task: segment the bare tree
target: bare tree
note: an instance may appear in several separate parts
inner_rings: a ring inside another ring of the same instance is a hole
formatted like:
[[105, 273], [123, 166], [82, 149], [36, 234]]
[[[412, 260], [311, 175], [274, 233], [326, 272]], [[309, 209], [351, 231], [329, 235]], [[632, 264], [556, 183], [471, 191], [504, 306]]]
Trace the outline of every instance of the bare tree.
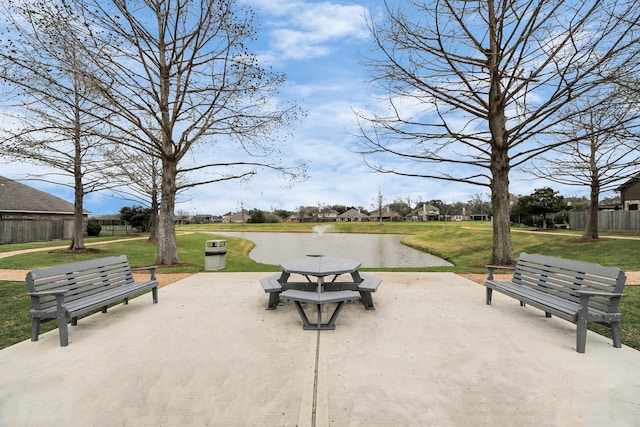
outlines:
[[36, 179], [69, 186], [74, 189], [74, 230], [70, 249], [84, 249], [84, 234], [85, 230], [83, 201], [86, 194], [106, 188], [98, 173], [105, 165], [99, 156], [99, 151], [105, 140], [102, 136], [109, 133], [100, 117], [108, 113], [97, 108], [94, 101], [97, 94], [87, 74], [99, 75], [99, 69], [91, 69], [86, 54], [91, 50], [99, 50], [100, 46], [95, 44], [86, 27], [80, 24], [74, 11], [64, 5], [55, 5], [45, 1], [32, 1], [26, 2], [9, 0], [0, 7], [1, 14], [4, 18], [5, 33], [0, 50], [0, 60], [6, 67], [0, 78], [13, 90], [5, 114], [13, 118], [15, 126], [6, 130], [0, 145], [0, 154], [22, 161], [46, 165], [57, 171], [46, 176], [30, 174]]
[[377, 172], [472, 184], [490, 188], [493, 213], [493, 248], [490, 263], [511, 264], [514, 260], [511, 241], [509, 213], [509, 178], [511, 170], [566, 141], [548, 138], [566, 117], [558, 112], [572, 100], [589, 98], [602, 82], [627, 79], [638, 72], [639, 40], [636, 33], [640, 9], [639, 1], [619, 0], [590, 0], [579, 2], [571, 0], [467, 0], [437, 0], [430, 2], [408, 0], [394, 9], [385, 1], [387, 20], [381, 24], [370, 18], [370, 27], [376, 47], [376, 55], [365, 60], [381, 87], [387, 92], [388, 109], [378, 112], [357, 112], [361, 124], [362, 152], [368, 165]]
[[114, 197], [134, 202], [151, 209], [151, 220], [149, 241], [157, 241], [159, 218], [161, 175], [161, 163], [160, 159], [150, 154], [145, 154], [122, 145], [117, 145], [106, 148], [102, 155], [108, 160], [109, 167], [102, 170], [102, 176], [112, 184], [111, 191]]
[[566, 114], [567, 118], [563, 125], [565, 131], [560, 135], [567, 143], [534, 160], [531, 171], [535, 176], [544, 177], [554, 182], [572, 186], [590, 187], [588, 222], [583, 236], [585, 240], [598, 239], [598, 214], [600, 193], [614, 189], [620, 183], [627, 180], [636, 174], [640, 163], [640, 112], [637, 108], [637, 86], [632, 86], [603, 91], [598, 97], [594, 96], [584, 101], [584, 106], [568, 106]]
[[[249, 177], [264, 169], [270, 169], [289, 177], [304, 176], [304, 168], [283, 166], [280, 159], [281, 130], [297, 119], [300, 112], [296, 106], [280, 106], [277, 101], [277, 91], [285, 81], [284, 75], [272, 72], [260, 65], [255, 55], [248, 52], [247, 46], [255, 35], [252, 10], [235, 0], [186, 0], [181, 2], [118, 0], [105, 1], [92, 0], [76, 1], [91, 19], [91, 25], [113, 40], [110, 50], [93, 58], [111, 77], [96, 81], [108, 103], [103, 105], [114, 116], [108, 123], [122, 135], [114, 141], [161, 159], [162, 171], [157, 263], [161, 264], [179, 263], [175, 234], [174, 212], [177, 187], [175, 178], [179, 172], [189, 176], [189, 186], [193, 186]], [[231, 144], [235, 150], [233, 155], [223, 158], [224, 144]]]
[[384, 202], [384, 198], [380, 188], [379, 187], [378, 192], [378, 193], [374, 200], [372, 204], [372, 208], [377, 209], [377, 211], [379, 218], [379, 222], [381, 223], [383, 222], [382, 217], [382, 211]]

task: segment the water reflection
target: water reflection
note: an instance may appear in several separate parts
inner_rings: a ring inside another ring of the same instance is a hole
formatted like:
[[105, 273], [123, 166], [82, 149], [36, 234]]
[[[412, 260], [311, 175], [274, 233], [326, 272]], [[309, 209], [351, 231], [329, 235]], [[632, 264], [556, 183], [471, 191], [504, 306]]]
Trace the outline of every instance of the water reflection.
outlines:
[[369, 234], [331, 233], [326, 231], [322, 234], [314, 233], [277, 233], [255, 232], [216, 232], [215, 234], [237, 237], [253, 241], [256, 246], [250, 253], [250, 257], [257, 262], [276, 265], [286, 259], [310, 255], [321, 255], [351, 258], [361, 262], [363, 267], [380, 268], [452, 266], [452, 264], [442, 259], [406, 246], [399, 242], [405, 235], [389, 234]]

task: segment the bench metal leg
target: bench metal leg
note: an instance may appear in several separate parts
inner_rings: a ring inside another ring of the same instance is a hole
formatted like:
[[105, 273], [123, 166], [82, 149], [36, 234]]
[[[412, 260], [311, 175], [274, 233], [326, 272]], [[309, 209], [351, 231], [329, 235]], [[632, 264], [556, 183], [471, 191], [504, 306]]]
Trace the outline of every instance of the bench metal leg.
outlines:
[[157, 304], [158, 302], [158, 288], [153, 286], [152, 291], [153, 304]]
[[[328, 323], [326, 324], [330, 326], [330, 329], [335, 329], [335, 322], [344, 304], [344, 301], [339, 301], [341, 302], [338, 302], [336, 307]], [[318, 313], [318, 320], [320, 320], [320, 310]]]
[[611, 325], [611, 330], [613, 341], [613, 346], [617, 348], [621, 348], [621, 331], [620, 327], [619, 322], [611, 322], [610, 327]]
[[577, 323], [577, 327], [576, 348], [578, 353], [585, 353], [586, 343], [587, 323], [586, 312], [584, 315], [581, 309], [578, 313]]
[[266, 309], [268, 310], [272, 310], [276, 309], [279, 302], [279, 298], [280, 292], [271, 292], [270, 294], [269, 292], [269, 297], [268, 304]]
[[491, 305], [492, 299], [492, 289], [488, 287], [486, 287], [486, 305]]
[[32, 328], [31, 341], [38, 341], [39, 337], [40, 321], [40, 319], [34, 318], [32, 320]]
[[317, 311], [317, 322], [312, 324], [309, 320], [304, 310], [300, 301], [294, 300], [294, 303], [302, 320], [304, 330], [335, 330], [335, 323], [345, 301], [338, 302], [336, 307], [329, 320], [327, 323], [322, 323], [321, 317], [322, 305], [320, 304], [315, 304]]
[[68, 346], [68, 329], [66, 312], [58, 313], [58, 324], [60, 343], [62, 347]]
[[372, 292], [364, 291], [359, 291], [361, 299], [364, 305], [367, 310], [375, 310], [375, 309], [372, 298]]

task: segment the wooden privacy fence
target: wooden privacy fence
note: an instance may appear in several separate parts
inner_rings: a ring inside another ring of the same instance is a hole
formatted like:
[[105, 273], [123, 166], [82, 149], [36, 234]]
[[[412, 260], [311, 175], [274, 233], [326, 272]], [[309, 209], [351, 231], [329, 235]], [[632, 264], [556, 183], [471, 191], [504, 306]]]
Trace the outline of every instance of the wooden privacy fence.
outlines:
[[72, 238], [73, 232], [73, 221], [60, 219], [0, 219], [0, 244], [19, 243], [68, 239]]
[[[598, 229], [604, 231], [640, 231], [640, 211], [625, 211], [620, 210], [616, 211], [598, 211]], [[585, 229], [587, 225], [588, 213], [586, 210], [581, 212], [569, 212], [569, 223], [572, 229]]]

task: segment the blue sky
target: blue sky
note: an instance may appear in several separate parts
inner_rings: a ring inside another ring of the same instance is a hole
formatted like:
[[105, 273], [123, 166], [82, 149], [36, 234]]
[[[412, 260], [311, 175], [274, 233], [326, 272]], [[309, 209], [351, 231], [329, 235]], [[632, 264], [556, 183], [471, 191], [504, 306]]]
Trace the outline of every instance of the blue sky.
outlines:
[[[308, 165], [309, 180], [289, 186], [272, 173], [264, 173], [247, 182], [230, 182], [197, 187], [179, 197], [176, 210], [196, 214], [220, 214], [239, 210], [241, 205], [246, 208], [295, 210], [299, 205], [314, 206], [321, 204], [353, 205], [371, 209], [380, 190], [386, 202], [410, 197], [412, 201], [438, 199], [449, 203], [468, 200], [480, 193], [486, 201], [489, 197], [487, 188], [462, 184], [377, 174], [373, 173], [353, 150], [355, 140], [350, 134], [356, 132], [354, 109], [373, 109], [378, 102], [376, 89], [369, 81], [368, 71], [359, 63], [363, 56], [370, 52], [372, 45], [364, 17], [366, 13], [380, 14], [383, 6], [380, 0], [350, 0], [328, 1], [306, 0], [243, 0], [255, 7], [259, 29], [259, 41], [254, 52], [275, 70], [287, 73], [287, 84], [281, 93], [281, 97], [297, 101], [308, 115], [292, 129], [292, 136], [284, 143], [288, 162], [294, 165], [304, 160]], [[122, 207], [133, 203], [91, 193], [85, 200], [85, 208], [96, 215], [116, 212]], [[511, 180], [511, 193], [530, 194], [534, 189], [551, 184], [513, 173]], [[72, 202], [73, 196], [71, 189], [35, 182], [24, 182]], [[1, 164], [0, 175], [13, 179], [21, 179], [27, 171], [23, 164]], [[565, 196], [587, 196], [587, 189], [571, 187], [562, 189], [552, 184]], [[38, 169], [28, 166], [32, 174]]]

